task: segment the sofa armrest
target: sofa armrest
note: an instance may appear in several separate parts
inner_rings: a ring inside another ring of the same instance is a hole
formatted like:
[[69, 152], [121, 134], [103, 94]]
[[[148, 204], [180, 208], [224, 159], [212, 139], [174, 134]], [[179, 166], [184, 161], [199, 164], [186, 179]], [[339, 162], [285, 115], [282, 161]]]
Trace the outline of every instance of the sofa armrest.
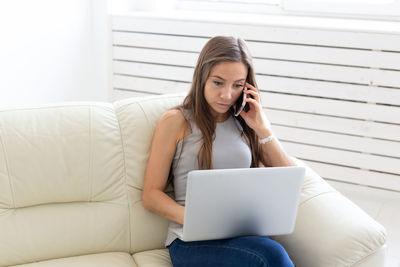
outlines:
[[298, 164], [306, 167], [306, 173], [294, 232], [289, 235], [275, 236], [271, 237], [281, 243], [285, 248], [297, 267], [315, 267], [342, 266], [370, 266], [372, 260], [375, 267], [384, 266], [384, 262], [386, 247], [386, 231], [383, 226], [377, 222], [356, 205], [332, 187], [310, 168], [298, 159], [294, 159]]

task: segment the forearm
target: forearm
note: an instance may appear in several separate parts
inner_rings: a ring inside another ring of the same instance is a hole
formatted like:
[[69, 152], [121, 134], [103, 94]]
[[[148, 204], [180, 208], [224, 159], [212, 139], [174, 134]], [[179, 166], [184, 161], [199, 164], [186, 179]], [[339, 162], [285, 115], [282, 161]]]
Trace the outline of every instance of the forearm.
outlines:
[[184, 216], [184, 206], [180, 205], [174, 200], [162, 191], [158, 190], [152, 190], [147, 192], [143, 199], [143, 203], [145, 207], [150, 210], [171, 221], [181, 224], [183, 224]]
[[[263, 162], [265, 166], [275, 167], [286, 166], [295, 166], [297, 165], [285, 151], [277, 138], [273, 138], [272, 140], [264, 144], [260, 144], [261, 146], [261, 151], [264, 162]], [[267, 128], [260, 130], [257, 134], [260, 139], [270, 136], [272, 133], [271, 129]]]

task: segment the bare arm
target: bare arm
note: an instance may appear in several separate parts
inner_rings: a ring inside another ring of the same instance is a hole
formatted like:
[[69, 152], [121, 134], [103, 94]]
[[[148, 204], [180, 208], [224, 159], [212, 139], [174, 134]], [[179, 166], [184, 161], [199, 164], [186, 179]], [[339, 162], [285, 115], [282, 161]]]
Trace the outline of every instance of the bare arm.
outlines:
[[[248, 112], [242, 111], [240, 114], [246, 122], [248, 126], [252, 128], [260, 139], [266, 138], [272, 134], [270, 123], [262, 109], [261, 98], [259, 94], [259, 90], [251, 84], [246, 83], [246, 88], [243, 92], [248, 95], [245, 100], [250, 104], [251, 108]], [[292, 159], [284, 150], [277, 138], [273, 138], [272, 140], [264, 144], [261, 144], [261, 160], [264, 166], [276, 167], [285, 166], [295, 166], [297, 165]]]
[[[284, 150], [277, 138], [273, 138], [272, 140], [264, 144], [261, 144], [261, 149], [262, 153], [263, 163], [266, 166], [276, 167], [283, 166], [295, 166], [297, 165]], [[261, 139], [270, 136], [272, 132], [269, 127], [259, 131], [257, 134]]]
[[153, 137], [150, 155], [147, 163], [142, 194], [142, 199], [144, 207], [172, 221], [183, 224], [184, 214], [184, 207], [168, 196], [164, 191], [166, 185], [171, 164], [176, 150], [176, 146], [178, 142], [184, 135], [186, 122], [181, 112], [177, 110], [169, 110], [162, 115], [158, 123], [155, 131]]

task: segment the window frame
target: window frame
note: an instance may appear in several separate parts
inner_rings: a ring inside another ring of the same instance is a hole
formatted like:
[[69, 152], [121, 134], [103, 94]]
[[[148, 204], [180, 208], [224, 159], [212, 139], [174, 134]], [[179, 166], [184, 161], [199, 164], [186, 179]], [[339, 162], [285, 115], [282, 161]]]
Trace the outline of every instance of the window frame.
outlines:
[[246, 3], [241, 0], [231, 0], [233, 1], [225, 0], [220, 1], [216, 0], [212, 1], [186, 0], [176, 0], [175, 9], [180, 10], [203, 11], [227, 12], [244, 13], [270, 14], [282, 14], [282, 11], [280, 7], [280, 0], [269, 0], [269, 3], [258, 3], [262, 1], [257, 0]]
[[391, 20], [400, 20], [400, 0], [378, 1], [377, 0], [360, 2], [355, 0], [351, 3], [348, 1], [326, 0], [322, 1], [310, 0], [281, 0], [281, 9], [289, 13], [296, 13], [320, 15], [339, 17], [346, 18], [344, 17]]
[[360, 3], [348, 4], [347, 0], [340, 3], [336, 0], [327, 0], [321, 3], [316, 0], [265, 0], [269, 2], [262, 5], [261, 0], [249, 0], [246, 4], [245, 0], [175, 0], [175, 10], [207, 11], [258, 14], [306, 16], [341, 18], [348, 18], [378, 20], [400, 21], [400, 0], [386, 0], [386, 2], [391, 1], [390, 3], [376, 0], [374, 4], [371, 3], [367, 4], [359, 2]]

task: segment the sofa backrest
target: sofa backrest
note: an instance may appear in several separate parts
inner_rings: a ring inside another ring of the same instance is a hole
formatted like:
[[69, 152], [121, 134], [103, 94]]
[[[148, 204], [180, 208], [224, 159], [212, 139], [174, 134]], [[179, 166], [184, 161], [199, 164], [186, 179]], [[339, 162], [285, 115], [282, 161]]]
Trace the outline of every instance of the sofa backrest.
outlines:
[[[146, 164], [149, 154], [153, 132], [162, 113], [169, 108], [182, 102], [184, 95], [179, 94], [127, 99], [113, 103], [77, 102], [63, 103], [30, 108], [0, 110], [0, 267], [57, 258], [112, 251], [136, 252], [150, 249], [163, 248], [167, 231], [168, 221], [160, 216], [143, 208], [141, 201], [141, 195]], [[166, 190], [173, 197], [172, 187]]]
[[11, 265], [63, 257], [111, 251], [130, 251], [129, 214], [122, 142], [119, 125], [113, 105], [106, 103], [84, 103], [80, 102], [51, 105], [34, 108], [0, 110], [0, 266]]
[[[149, 155], [153, 133], [160, 117], [163, 112], [172, 107], [182, 103], [184, 96], [183, 94], [172, 94], [168, 95], [161, 95], [149, 97], [144, 97], [132, 98], [118, 101], [114, 103], [115, 110], [120, 126], [125, 159], [125, 165], [127, 181], [127, 188], [129, 200], [131, 241], [131, 253], [152, 249], [163, 248], [165, 239], [167, 234], [168, 221], [160, 216], [145, 209], [142, 204], [141, 196], [146, 165]], [[172, 196], [173, 191], [171, 186], [165, 190]]]

